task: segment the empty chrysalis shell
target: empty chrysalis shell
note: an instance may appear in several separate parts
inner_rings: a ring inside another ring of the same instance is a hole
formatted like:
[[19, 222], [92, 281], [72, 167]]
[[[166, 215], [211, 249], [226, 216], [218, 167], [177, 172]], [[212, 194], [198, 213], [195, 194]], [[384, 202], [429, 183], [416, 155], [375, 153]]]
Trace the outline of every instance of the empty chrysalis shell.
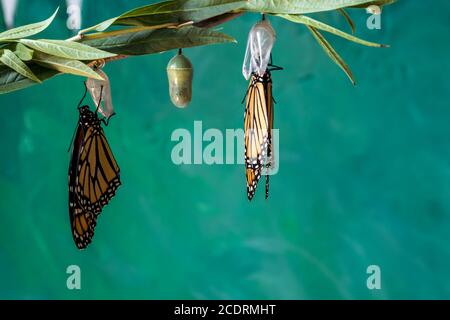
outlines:
[[192, 65], [188, 58], [182, 54], [180, 49], [180, 52], [170, 60], [167, 66], [167, 72], [169, 84], [169, 92], [171, 100], [174, 105], [179, 108], [185, 108], [190, 102], [192, 98], [192, 91], [193, 69]]
[[110, 118], [114, 114], [114, 110], [112, 102], [110, 83], [108, 76], [100, 68], [94, 71], [101, 76], [105, 80], [101, 80], [89, 78], [86, 82], [86, 86], [89, 92], [96, 107], [98, 107], [98, 112], [102, 114], [106, 119]]
[[262, 20], [254, 25], [249, 33], [246, 51], [243, 66], [243, 75], [247, 81], [254, 72], [261, 76], [263, 76], [270, 61], [271, 53], [276, 37], [275, 31], [268, 20]]

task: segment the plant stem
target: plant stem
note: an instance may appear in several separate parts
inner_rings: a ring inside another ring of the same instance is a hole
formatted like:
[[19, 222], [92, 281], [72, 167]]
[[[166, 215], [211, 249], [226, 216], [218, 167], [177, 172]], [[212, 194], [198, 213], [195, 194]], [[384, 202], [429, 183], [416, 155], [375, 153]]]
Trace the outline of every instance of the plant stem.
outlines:
[[118, 55], [104, 59], [94, 60], [87, 64], [91, 68], [95, 66], [103, 63], [106, 64], [106, 63], [118, 60], [120, 60], [130, 57], [127, 55]]

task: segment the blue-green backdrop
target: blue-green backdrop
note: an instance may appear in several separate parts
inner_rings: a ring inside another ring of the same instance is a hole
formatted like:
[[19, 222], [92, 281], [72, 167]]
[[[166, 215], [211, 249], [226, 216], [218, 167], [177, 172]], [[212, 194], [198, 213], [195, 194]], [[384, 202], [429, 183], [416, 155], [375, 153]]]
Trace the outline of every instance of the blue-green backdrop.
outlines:
[[[246, 197], [243, 165], [217, 165], [175, 166], [171, 160], [171, 133], [176, 127], [192, 130], [194, 120], [203, 120], [203, 128], [242, 128], [244, 106], [240, 103], [247, 87], [241, 69], [248, 31], [259, 16], [249, 14], [223, 26], [222, 31], [237, 38], [238, 44], [215, 45], [184, 50], [195, 66], [194, 96], [192, 104], [185, 110], [176, 109], [169, 101], [165, 68], [173, 52], [133, 58], [109, 64], [105, 70], [110, 76], [117, 115], [106, 130], [109, 140], [120, 166], [123, 185], [99, 218], [93, 243], [86, 251], [79, 252], [74, 246], [69, 227], [67, 197], [68, 146], [78, 117], [76, 106], [82, 93], [82, 79], [74, 76], [59, 76], [42, 85], [0, 97], [0, 298], [42, 299], [117, 298], [182, 299], [284, 299], [367, 298], [371, 299], [450, 298], [450, 170], [449, 37], [450, 1], [404, 0], [383, 10], [381, 30], [367, 30], [365, 11], [351, 11], [360, 36], [391, 45], [389, 49], [366, 48], [334, 37], [328, 37], [354, 70], [359, 85], [353, 87], [342, 72], [333, 64], [303, 26], [272, 18], [278, 37], [273, 53], [275, 62], [286, 69], [273, 74], [276, 105], [276, 127], [280, 128], [280, 172], [271, 178], [271, 198], [265, 202], [262, 186], [251, 204]], [[84, 1], [83, 26], [89, 26], [148, 1], [113, 1]], [[65, 0], [20, 0], [16, 19], [18, 25], [44, 19], [59, 5], [65, 8]], [[79, 265], [82, 273], [82, 290], [73, 292], [66, 288], [66, 267], [73, 264]], [[71, 36], [65, 26], [66, 15], [62, 9], [55, 22], [43, 36], [62, 39]], [[381, 266], [382, 289], [371, 291], [366, 286], [366, 267], [373, 264]], [[333, 12], [318, 16], [331, 24], [346, 28], [342, 18]]]

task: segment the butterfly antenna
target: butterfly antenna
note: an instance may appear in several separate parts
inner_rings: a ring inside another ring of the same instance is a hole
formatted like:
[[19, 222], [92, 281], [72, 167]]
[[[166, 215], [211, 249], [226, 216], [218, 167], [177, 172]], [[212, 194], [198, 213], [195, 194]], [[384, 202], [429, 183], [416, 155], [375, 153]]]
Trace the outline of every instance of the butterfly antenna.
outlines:
[[77, 107], [79, 109], [87, 94], [87, 92], [88, 88], [87, 90], [86, 80], [84, 83], [85, 90], [84, 94], [79, 103]]

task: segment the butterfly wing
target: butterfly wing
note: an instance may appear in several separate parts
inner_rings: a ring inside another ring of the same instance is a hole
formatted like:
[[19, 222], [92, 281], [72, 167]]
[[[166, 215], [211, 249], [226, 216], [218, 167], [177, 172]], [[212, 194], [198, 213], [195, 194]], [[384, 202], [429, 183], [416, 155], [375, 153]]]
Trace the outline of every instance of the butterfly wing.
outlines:
[[81, 206], [87, 210], [95, 214], [99, 214], [104, 206], [114, 197], [117, 189], [121, 184], [120, 179], [120, 170], [110, 148], [101, 126], [91, 126], [87, 128], [84, 139], [85, 145], [81, 152], [78, 167], [79, 173], [76, 179], [77, 191], [81, 201]]
[[[270, 146], [271, 142], [271, 129], [273, 125], [273, 102], [271, 96], [271, 86], [270, 73], [267, 72], [263, 77], [253, 74], [250, 83], [246, 99], [246, 108], [244, 118], [245, 144], [245, 158], [247, 185], [247, 195], [249, 200], [253, 199], [257, 184], [260, 178], [263, 165], [267, 164], [268, 158], [271, 154], [271, 150]], [[266, 197], [268, 194], [268, 180], [266, 186]]]
[[253, 200], [252, 199], [256, 191], [257, 185], [261, 175], [261, 169], [246, 168], [246, 172], [247, 190], [247, 195], [249, 200]]
[[92, 212], [86, 211], [80, 206], [80, 200], [76, 191], [76, 187], [75, 182], [77, 177], [79, 156], [83, 141], [83, 136], [82, 127], [79, 125], [77, 129], [73, 147], [71, 161], [70, 161], [68, 178], [69, 186], [69, 215], [74, 242], [79, 249], [83, 249], [87, 247], [92, 240], [96, 223], [96, 217]]
[[110, 148], [100, 123], [95, 113], [91, 112], [87, 106], [80, 108], [80, 119], [75, 136], [71, 160], [69, 167], [69, 213], [71, 224], [73, 237], [78, 249], [86, 248], [92, 240], [96, 223], [97, 216], [101, 213], [102, 209], [110, 200], [114, 196], [117, 189], [120, 184], [120, 170]]
[[267, 106], [265, 85], [262, 78], [255, 75], [253, 75], [251, 80], [246, 102], [246, 108], [244, 120], [245, 142], [245, 159], [246, 167], [256, 169], [260, 168], [267, 151], [268, 140], [269, 136], [269, 119], [267, 111]]

